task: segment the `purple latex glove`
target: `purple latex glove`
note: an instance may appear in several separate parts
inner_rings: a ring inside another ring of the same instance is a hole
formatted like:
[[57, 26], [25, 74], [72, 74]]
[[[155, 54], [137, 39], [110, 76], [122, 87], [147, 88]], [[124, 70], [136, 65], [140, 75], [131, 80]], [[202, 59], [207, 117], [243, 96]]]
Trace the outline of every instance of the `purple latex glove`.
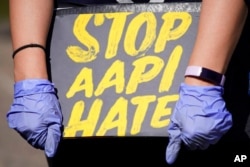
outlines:
[[57, 99], [55, 90], [54, 86], [50, 81], [43, 79], [30, 79], [17, 82], [14, 86], [14, 100], [8, 113], [7, 114], [7, 120], [10, 128], [14, 129], [30, 144], [34, 147], [40, 149], [44, 150], [47, 157], [53, 157], [55, 154], [58, 146], [61, 139], [62, 133], [62, 120], [63, 118], [58, 99]]
[[212, 144], [216, 144], [220, 139], [232, 126], [232, 117], [230, 113], [226, 108], [224, 100], [222, 96], [224, 89], [220, 86], [190, 86], [186, 84], [182, 83], [180, 87], [179, 98], [177, 102], [174, 110], [171, 116], [171, 121], [168, 127], [169, 139], [169, 143], [166, 150], [166, 160], [168, 164], [173, 164], [176, 159], [181, 146], [182, 141], [188, 148], [192, 150], [197, 149], [204, 149], [208, 148]]

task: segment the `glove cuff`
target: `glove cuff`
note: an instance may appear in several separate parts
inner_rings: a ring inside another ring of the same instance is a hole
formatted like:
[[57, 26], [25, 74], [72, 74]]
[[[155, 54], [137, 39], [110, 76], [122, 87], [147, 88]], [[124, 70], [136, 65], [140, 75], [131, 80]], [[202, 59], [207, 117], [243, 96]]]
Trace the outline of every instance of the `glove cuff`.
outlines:
[[180, 90], [178, 91], [182, 94], [185, 94], [192, 95], [196, 97], [200, 96], [201, 99], [201, 97], [210, 96], [222, 96], [224, 93], [224, 88], [221, 86], [198, 86], [188, 85], [184, 83], [181, 83]]
[[28, 80], [23, 80], [15, 83], [14, 86], [14, 95], [15, 99], [17, 97], [29, 95], [41, 93], [55, 93], [55, 91], [54, 84], [49, 81], [50, 80], [42, 79], [26, 79]]

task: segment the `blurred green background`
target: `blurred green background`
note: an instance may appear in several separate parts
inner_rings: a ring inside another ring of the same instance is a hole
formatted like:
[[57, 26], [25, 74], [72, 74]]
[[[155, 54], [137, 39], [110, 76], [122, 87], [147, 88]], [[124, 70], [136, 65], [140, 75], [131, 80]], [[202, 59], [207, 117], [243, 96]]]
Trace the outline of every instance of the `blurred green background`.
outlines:
[[9, 9], [8, 6], [8, 0], [1, 0], [0, 5], [0, 18], [5, 20], [8, 19], [8, 14], [9, 16], [8, 9]]

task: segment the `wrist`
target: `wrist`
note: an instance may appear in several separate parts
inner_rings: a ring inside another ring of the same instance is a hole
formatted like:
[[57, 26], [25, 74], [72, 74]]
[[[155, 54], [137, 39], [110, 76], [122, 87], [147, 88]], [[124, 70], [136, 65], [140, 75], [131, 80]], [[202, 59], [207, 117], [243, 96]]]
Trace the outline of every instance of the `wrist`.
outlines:
[[23, 60], [16, 62], [15, 61], [14, 70], [14, 81], [17, 82], [30, 79], [48, 79], [47, 67], [46, 66], [45, 62], [41, 61], [33, 61], [31, 60], [32, 63], [28, 63], [30, 62], [28, 58], [27, 60], [26, 58], [27, 62], [22, 62], [25, 60]]
[[207, 68], [199, 66], [188, 66], [185, 72], [185, 77], [187, 78], [185, 81], [186, 83], [198, 85], [211, 85], [224, 86], [225, 79], [225, 75], [222, 74], [214, 70]]
[[206, 81], [199, 78], [190, 76], [186, 76], [184, 81], [187, 85], [198, 86], [215, 86], [217, 85], [211, 82]]
[[48, 80], [48, 76], [47, 73], [23, 73], [19, 71], [17, 73], [15, 70], [14, 75], [14, 79], [15, 83], [26, 80], [35, 79], [41, 79]]
[[21, 81], [23, 80], [35, 78], [40, 79], [48, 79], [47, 69], [46, 60], [46, 56], [43, 50], [39, 49], [35, 49], [31, 50], [29, 49], [27, 49], [20, 52], [16, 56], [14, 60], [14, 78], [15, 82]]

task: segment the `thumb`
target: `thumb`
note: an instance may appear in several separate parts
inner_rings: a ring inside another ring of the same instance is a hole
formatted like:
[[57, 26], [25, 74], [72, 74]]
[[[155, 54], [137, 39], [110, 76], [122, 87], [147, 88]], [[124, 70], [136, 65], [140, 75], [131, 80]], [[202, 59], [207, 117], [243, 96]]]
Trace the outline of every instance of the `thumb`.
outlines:
[[179, 129], [177, 128], [175, 129], [170, 129], [169, 132], [169, 141], [166, 151], [166, 160], [168, 164], [173, 164], [177, 158], [179, 151], [181, 147], [181, 139], [180, 134], [181, 134]]
[[56, 152], [61, 139], [62, 134], [61, 130], [61, 126], [57, 124], [53, 124], [55, 125], [51, 125], [48, 129], [47, 137], [45, 145], [45, 153], [47, 157], [52, 157], [54, 156]]

